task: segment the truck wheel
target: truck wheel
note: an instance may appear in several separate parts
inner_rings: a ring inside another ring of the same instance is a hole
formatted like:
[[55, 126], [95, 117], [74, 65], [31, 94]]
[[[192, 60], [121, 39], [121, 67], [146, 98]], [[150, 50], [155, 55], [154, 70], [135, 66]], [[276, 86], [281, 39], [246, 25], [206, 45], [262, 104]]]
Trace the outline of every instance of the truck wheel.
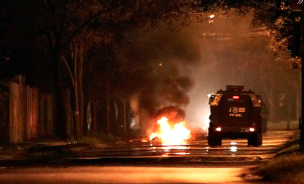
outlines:
[[221, 146], [222, 142], [223, 141], [219, 138], [215, 138], [209, 139], [208, 137], [208, 145], [211, 146]]
[[262, 145], [262, 134], [263, 133], [259, 132], [257, 133], [256, 133], [252, 135], [248, 138], [248, 145], [257, 146], [257, 147], [261, 145]]
[[209, 131], [208, 140], [208, 145], [211, 146], [221, 146], [222, 144], [222, 139], [220, 137], [213, 135], [213, 133]]

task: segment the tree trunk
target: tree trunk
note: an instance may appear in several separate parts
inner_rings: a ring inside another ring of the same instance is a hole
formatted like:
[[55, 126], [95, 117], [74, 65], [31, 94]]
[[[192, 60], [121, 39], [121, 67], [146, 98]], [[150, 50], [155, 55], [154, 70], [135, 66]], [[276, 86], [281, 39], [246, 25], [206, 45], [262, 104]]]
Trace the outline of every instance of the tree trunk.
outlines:
[[53, 136], [54, 134], [54, 96], [51, 94], [47, 94], [46, 97], [46, 113], [47, 111], [46, 120], [46, 124], [47, 130], [46, 135], [49, 136]]
[[[301, 111], [302, 113], [302, 87], [301, 83], [303, 81], [299, 81], [301, 82], [297, 82], [295, 85], [296, 85], [296, 118], [299, 119], [302, 115]], [[301, 72], [299, 75], [301, 79]]]
[[60, 63], [59, 50], [55, 49], [54, 48], [53, 58], [52, 56], [53, 62], [53, 72], [52, 70], [54, 81], [55, 101], [55, 121], [54, 125], [55, 135], [64, 140], [68, 138], [67, 136], [66, 117], [66, 113], [65, 104], [62, 102], [65, 102], [64, 88], [62, 78], [60, 72]]
[[74, 123], [73, 113], [74, 115], [73, 110], [71, 104], [71, 96], [69, 88], [66, 88], [65, 91], [65, 99], [64, 97], [65, 101], [64, 101], [66, 112], [66, 122], [67, 132], [67, 136], [68, 140], [74, 140], [74, 125], [73, 121]]
[[[107, 103], [106, 112], [107, 117], [106, 118], [106, 132], [104, 133], [109, 134], [110, 134], [110, 103], [109, 88], [109, 73], [108, 73], [107, 74], [106, 79], [106, 96], [107, 100], [106, 98]], [[107, 66], [107, 71], [108, 72], [108, 65]]]
[[275, 119], [275, 111], [274, 113], [275, 107], [275, 92], [273, 84], [270, 84], [269, 89], [269, 108], [268, 106], [269, 112], [269, 120], [274, 121]]
[[76, 43], [75, 42], [74, 49], [74, 55], [73, 53], [74, 59], [74, 73], [73, 77], [74, 81], [75, 107], [74, 118], [75, 116], [75, 122], [74, 120], [75, 126], [75, 138], [78, 139], [83, 135], [84, 125], [83, 119], [84, 115], [84, 106], [83, 108], [84, 103], [83, 84], [83, 63], [84, 53], [83, 44], [80, 42]]

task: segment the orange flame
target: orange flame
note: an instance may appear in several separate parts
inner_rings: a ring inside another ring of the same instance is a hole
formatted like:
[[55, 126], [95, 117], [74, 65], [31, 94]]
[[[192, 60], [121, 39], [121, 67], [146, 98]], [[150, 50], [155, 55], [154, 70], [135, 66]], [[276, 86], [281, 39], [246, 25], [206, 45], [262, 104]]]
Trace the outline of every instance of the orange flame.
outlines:
[[185, 122], [179, 122], [178, 124], [174, 124], [174, 126], [172, 129], [169, 125], [168, 118], [164, 117], [163, 117], [156, 122], [159, 124], [160, 124], [160, 128], [159, 133], [152, 133], [150, 136], [150, 140], [152, 140], [157, 137], [161, 139], [162, 145], [185, 145], [187, 140], [190, 138], [190, 130], [186, 129], [185, 126]]

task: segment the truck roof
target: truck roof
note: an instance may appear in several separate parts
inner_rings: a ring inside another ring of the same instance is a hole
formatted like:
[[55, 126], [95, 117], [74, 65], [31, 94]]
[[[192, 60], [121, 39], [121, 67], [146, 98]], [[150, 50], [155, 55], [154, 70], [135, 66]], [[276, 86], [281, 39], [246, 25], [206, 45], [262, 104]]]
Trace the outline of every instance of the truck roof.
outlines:
[[244, 86], [236, 85], [226, 85], [226, 91], [245, 91], [244, 88]]
[[[219, 91], [214, 95], [211, 96], [213, 96], [213, 100], [209, 103], [211, 106], [218, 106], [221, 99], [229, 100], [227, 101], [230, 102], [244, 102], [245, 99], [245, 102], [248, 97], [254, 107], [261, 107], [261, 100], [260, 96], [255, 94], [254, 91], [248, 90], [250, 91], [245, 91], [244, 86], [236, 85], [227, 85], [226, 87], [226, 91], [221, 90]], [[235, 97], [237, 100], [232, 99]]]

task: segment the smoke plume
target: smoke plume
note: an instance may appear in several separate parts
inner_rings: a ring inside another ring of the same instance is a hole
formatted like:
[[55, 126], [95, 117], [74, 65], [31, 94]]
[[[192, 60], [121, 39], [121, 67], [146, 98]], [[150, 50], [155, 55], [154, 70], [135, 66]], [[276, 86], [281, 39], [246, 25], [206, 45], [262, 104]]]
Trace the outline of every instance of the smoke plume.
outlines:
[[155, 115], [158, 110], [168, 106], [185, 107], [190, 101], [188, 93], [192, 88], [194, 84], [191, 79], [190, 68], [197, 63], [200, 59], [199, 47], [191, 36], [182, 31], [174, 31], [162, 28], [149, 33], [141, 32], [137, 34], [137, 40], [129, 45], [128, 49], [125, 49], [120, 57], [121, 73], [121, 82], [119, 83], [119, 87], [124, 95], [131, 99], [131, 106], [133, 110], [139, 118], [144, 127], [151, 117]]

